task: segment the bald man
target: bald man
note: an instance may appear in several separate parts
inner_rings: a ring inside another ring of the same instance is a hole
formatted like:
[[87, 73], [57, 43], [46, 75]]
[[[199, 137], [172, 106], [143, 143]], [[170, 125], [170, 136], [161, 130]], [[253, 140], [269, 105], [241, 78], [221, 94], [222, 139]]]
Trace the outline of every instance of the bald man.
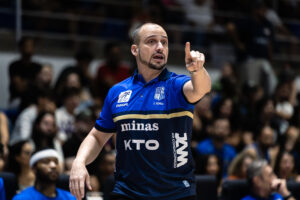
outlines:
[[115, 178], [116, 182], [112, 193], [115, 200], [150, 200], [166, 200], [195, 199], [196, 195], [192, 156], [190, 146], [194, 104], [200, 100], [211, 88], [211, 80], [204, 66], [204, 55], [197, 51], [191, 51], [189, 41], [185, 47], [185, 57], [186, 69], [190, 72], [190, 76], [178, 75], [166, 69], [169, 50], [167, 33], [159, 24], [147, 23], [137, 28], [132, 35], [133, 43], [131, 47], [131, 53], [136, 58], [137, 69], [133, 76], [117, 84], [110, 89], [104, 103], [100, 116], [96, 121], [95, 125], [81, 145], [72, 166], [70, 177], [70, 191], [79, 199], [83, 198], [85, 185], [91, 190], [89, 175], [85, 166], [95, 159], [109, 138], [116, 134], [116, 148], [117, 152]]

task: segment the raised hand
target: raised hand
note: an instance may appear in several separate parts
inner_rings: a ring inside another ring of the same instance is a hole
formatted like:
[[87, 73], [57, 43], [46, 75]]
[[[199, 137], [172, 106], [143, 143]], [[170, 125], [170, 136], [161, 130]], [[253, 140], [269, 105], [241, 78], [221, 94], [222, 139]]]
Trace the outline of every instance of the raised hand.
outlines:
[[197, 72], [198, 71], [203, 68], [204, 62], [205, 62], [205, 58], [204, 54], [203, 54], [198, 51], [191, 51], [190, 48], [190, 42], [186, 42], [185, 49], [185, 61], [187, 70], [191, 73]]

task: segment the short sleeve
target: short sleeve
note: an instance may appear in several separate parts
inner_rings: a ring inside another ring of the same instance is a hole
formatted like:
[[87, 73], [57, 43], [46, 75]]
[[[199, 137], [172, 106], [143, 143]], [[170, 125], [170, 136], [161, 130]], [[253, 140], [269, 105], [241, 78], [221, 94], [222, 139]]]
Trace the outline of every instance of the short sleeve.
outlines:
[[103, 107], [101, 112], [100, 115], [96, 121], [95, 126], [94, 126], [97, 130], [108, 133], [111, 133], [116, 131], [116, 128], [112, 118], [111, 101], [111, 94], [112, 92], [110, 91], [105, 99]]
[[185, 84], [187, 82], [191, 80], [189, 76], [183, 75], [179, 75], [174, 79], [173, 84], [172, 92], [173, 90], [174, 92], [175, 97], [173, 98], [178, 99], [180, 105], [185, 106], [190, 106], [191, 104], [186, 98], [183, 92], [183, 87]]

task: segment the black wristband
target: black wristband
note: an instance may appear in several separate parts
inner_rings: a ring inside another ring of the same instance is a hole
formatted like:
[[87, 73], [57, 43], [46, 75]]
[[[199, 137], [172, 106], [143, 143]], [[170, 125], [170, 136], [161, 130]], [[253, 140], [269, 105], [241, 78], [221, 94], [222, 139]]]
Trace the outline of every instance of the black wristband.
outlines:
[[291, 193], [287, 196], [283, 197], [284, 200], [288, 200], [289, 198], [293, 197], [292, 193]]

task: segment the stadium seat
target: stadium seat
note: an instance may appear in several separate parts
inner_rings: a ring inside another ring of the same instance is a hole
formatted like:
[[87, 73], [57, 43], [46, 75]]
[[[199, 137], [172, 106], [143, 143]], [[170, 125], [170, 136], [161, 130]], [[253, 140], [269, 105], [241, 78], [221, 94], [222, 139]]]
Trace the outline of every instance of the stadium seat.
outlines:
[[197, 196], [197, 200], [217, 200], [217, 180], [215, 176], [209, 175], [197, 175], [196, 178], [196, 186]]
[[58, 188], [69, 191], [69, 175], [63, 174], [62, 173], [59, 177], [59, 178], [56, 185]]
[[223, 184], [222, 185], [222, 189], [221, 200], [240, 200], [245, 196], [249, 194], [250, 190], [248, 186], [248, 184], [246, 180], [224, 180]]
[[0, 177], [3, 179], [6, 196], [6, 199], [9, 200], [13, 198], [13, 197], [16, 193], [18, 187], [17, 182], [16, 176], [12, 173], [8, 172], [0, 172]]
[[[250, 188], [246, 180], [225, 180], [222, 185], [222, 191], [221, 200], [239, 200], [241, 199], [250, 193]], [[300, 199], [300, 182], [288, 181], [287, 184], [288, 189], [290, 190], [296, 199]]]

